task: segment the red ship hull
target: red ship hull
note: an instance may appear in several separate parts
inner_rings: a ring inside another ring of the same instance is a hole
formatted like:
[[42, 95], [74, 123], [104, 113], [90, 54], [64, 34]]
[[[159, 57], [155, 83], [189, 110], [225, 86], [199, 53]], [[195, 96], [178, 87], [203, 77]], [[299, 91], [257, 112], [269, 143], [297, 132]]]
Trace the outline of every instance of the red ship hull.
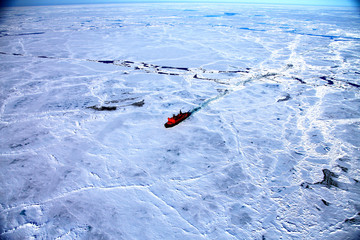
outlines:
[[191, 113], [189, 112], [185, 112], [187, 113], [182, 113], [170, 119], [169, 120], [168, 122], [164, 124], [165, 128], [169, 128], [177, 125], [181, 122], [183, 121], [191, 115]]

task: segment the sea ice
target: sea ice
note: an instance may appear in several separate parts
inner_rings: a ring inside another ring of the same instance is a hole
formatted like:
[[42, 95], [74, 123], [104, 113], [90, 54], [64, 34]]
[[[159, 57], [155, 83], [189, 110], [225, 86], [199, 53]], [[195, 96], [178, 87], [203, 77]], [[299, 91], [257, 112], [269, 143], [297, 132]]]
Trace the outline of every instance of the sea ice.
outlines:
[[[340, 239], [358, 239], [360, 235], [360, 171], [360, 92], [360, 17], [354, 8], [235, 4], [139, 4], [21, 7], [3, 9], [0, 27], [0, 239]], [[189, 118], [174, 128], [164, 129], [166, 119], [181, 110], [196, 110]]]

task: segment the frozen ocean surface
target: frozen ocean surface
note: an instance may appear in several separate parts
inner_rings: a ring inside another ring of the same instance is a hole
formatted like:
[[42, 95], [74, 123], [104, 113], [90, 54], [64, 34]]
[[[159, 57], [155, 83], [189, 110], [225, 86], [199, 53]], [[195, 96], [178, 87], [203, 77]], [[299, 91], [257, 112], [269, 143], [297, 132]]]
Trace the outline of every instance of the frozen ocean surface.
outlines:
[[[120, 4], [116, 5], [95, 5], [9, 8], [2, 13], [0, 24], [0, 235], [1, 239], [289, 239], [360, 239], [360, 15], [354, 9], [299, 6], [214, 4]], [[187, 111], [197, 107], [202, 108], [179, 125], [169, 129], [163, 128], [167, 118], [181, 109]]]

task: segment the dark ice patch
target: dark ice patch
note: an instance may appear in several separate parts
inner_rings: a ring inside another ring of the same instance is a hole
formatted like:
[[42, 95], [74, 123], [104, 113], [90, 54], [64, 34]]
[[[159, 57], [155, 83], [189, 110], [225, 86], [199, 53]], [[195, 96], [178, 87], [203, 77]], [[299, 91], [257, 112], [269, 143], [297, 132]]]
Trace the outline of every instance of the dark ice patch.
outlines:
[[160, 68], [165, 69], [172, 69], [185, 71], [189, 71], [189, 69], [184, 67], [178, 67], [164, 66], [160, 66]]
[[[118, 100], [112, 100], [103, 102], [106, 104], [110, 104], [124, 102], [138, 99], [136, 97], [132, 97], [130, 98], [126, 98]], [[125, 94], [125, 95], [129, 94], [128, 92], [124, 92], [121, 94]]]
[[251, 223], [252, 219], [248, 213], [247, 212], [247, 208], [244, 206], [239, 205], [241, 204], [234, 204], [229, 210], [231, 215], [230, 217], [231, 223], [235, 225], [242, 226], [248, 223]]
[[237, 13], [225, 12], [224, 15], [227, 16], [232, 16], [237, 15]]
[[307, 189], [311, 189], [310, 184], [311, 183], [304, 182], [300, 184], [300, 186]]
[[236, 73], [249, 73], [249, 70], [252, 68], [246, 68], [246, 70], [233, 70], [221, 71], [220, 69], [219, 73], [231, 74]]
[[115, 106], [95, 106], [97, 105], [93, 106], [88, 107], [88, 108], [98, 111], [113, 111], [117, 110], [117, 107]]
[[175, 76], [180, 75], [176, 73], [172, 73], [164, 72], [158, 71], [160, 72], [156, 72], [159, 74], [166, 75], [171, 75]]
[[203, 17], [212, 18], [216, 17], [220, 17], [223, 15], [206, 15]]
[[335, 180], [334, 179], [334, 178], [338, 178], [338, 175], [334, 173], [327, 169], [323, 169], [323, 180], [320, 182], [314, 183], [316, 184], [320, 184], [325, 186], [329, 188], [332, 186], [337, 187], [339, 187], [339, 183]]
[[335, 39], [340, 40], [344, 39], [353, 40], [360, 40], [360, 38], [344, 36], [328, 35], [320, 34], [306, 33], [297, 31], [299, 30], [294, 29], [293, 30], [289, 30], [284, 32], [305, 36], [319, 37], [328, 38], [332, 40]]
[[344, 172], [347, 173], [348, 172], [348, 168], [340, 165], [336, 165]]
[[142, 101], [136, 102], [131, 104], [131, 105], [139, 107], [142, 107], [145, 103], [143, 99]]
[[206, 15], [203, 17], [210, 17], [208, 18], [215, 17], [230, 16], [233, 16], [239, 14], [237, 13], [226, 12], [222, 14], [216, 14]]
[[11, 34], [5, 34], [2, 36], [23, 36], [34, 35], [38, 35], [46, 33], [44, 32], [32, 32], [30, 33], [22, 33], [10, 35]]
[[277, 102], [282, 102], [287, 101], [291, 99], [291, 97], [288, 93], [284, 98], [278, 99]]
[[298, 81], [303, 84], [306, 84], [306, 82], [299, 78], [295, 77], [292, 78]]
[[54, 57], [44, 56], [37, 56], [38, 58], [51, 59], [56, 59]]
[[349, 85], [359, 88], [360, 86], [359, 84], [356, 84], [351, 82], [347, 82]]
[[346, 223], [355, 224], [357, 225], [360, 224], [360, 212], [358, 212], [357, 215], [351, 218], [347, 218], [344, 222]]
[[239, 27], [241, 28], [237, 28], [241, 30], [256, 31], [264, 32], [267, 30], [260, 29], [256, 29], [244, 27]]
[[98, 60], [98, 62], [108, 64], [114, 64], [114, 61], [112, 60]]
[[333, 80], [335, 79], [324, 76], [320, 76], [322, 77], [318, 77], [321, 79], [327, 81], [329, 85], [333, 85], [334, 84]]
[[314, 143], [320, 143], [324, 141], [324, 139], [323, 135], [319, 129], [313, 129], [315, 130], [311, 130], [308, 134], [309, 137], [311, 142]]
[[330, 204], [330, 203], [323, 199], [320, 200], [322, 201], [324, 205], [329, 206]]

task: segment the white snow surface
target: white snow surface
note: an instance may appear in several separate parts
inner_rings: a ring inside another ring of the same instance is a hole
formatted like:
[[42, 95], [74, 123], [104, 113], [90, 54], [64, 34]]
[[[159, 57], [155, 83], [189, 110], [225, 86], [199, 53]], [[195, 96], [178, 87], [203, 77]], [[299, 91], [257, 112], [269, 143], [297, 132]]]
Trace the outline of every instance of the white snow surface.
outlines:
[[[298, 6], [229, 4], [188, 4], [172, 3], [28, 7], [8, 8], [2, 11], [0, 26], [0, 239], [219, 239], [360, 239], [360, 15], [354, 9], [346, 8]], [[191, 110], [200, 106], [200, 110], [174, 128], [164, 128], [167, 118], [178, 112]]]

